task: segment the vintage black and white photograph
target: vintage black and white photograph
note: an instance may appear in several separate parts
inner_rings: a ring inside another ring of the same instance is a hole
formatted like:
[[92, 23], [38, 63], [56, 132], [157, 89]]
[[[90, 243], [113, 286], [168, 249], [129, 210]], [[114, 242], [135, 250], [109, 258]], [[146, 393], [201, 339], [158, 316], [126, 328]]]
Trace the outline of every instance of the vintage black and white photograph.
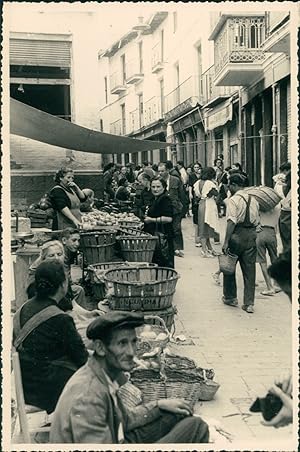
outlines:
[[292, 2], [49, 2], [3, 2], [2, 85], [3, 138], [2, 143], [3, 299], [3, 390], [2, 451], [113, 450], [223, 450], [298, 451], [298, 316], [297, 145], [298, 128], [297, 94], [299, 5]]

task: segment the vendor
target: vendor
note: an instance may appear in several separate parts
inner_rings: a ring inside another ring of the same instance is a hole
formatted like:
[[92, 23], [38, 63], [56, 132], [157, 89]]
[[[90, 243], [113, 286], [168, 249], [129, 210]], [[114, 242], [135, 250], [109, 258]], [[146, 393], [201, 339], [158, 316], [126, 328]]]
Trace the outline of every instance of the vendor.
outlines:
[[74, 181], [74, 173], [71, 168], [63, 167], [56, 173], [55, 178], [56, 185], [50, 190], [50, 196], [52, 205], [56, 212], [56, 218], [54, 219], [52, 229], [55, 230], [61, 230], [67, 227], [80, 227], [81, 221], [80, 203], [86, 201], [86, 196]]
[[115, 194], [115, 199], [118, 201], [129, 201], [131, 196], [130, 193], [129, 188], [128, 190], [129, 183], [126, 177], [121, 177], [118, 182], [118, 188]]
[[82, 203], [81, 204], [80, 208], [81, 212], [90, 212], [93, 210], [95, 201], [95, 194], [93, 190], [88, 188], [84, 188], [86, 189], [82, 189], [82, 191], [86, 197], [86, 200]]
[[87, 362], [88, 353], [79, 334], [76, 330], [73, 319], [61, 310], [58, 305], [61, 299], [65, 297], [68, 289], [68, 283], [62, 262], [56, 259], [51, 261], [44, 261], [36, 268], [35, 278], [36, 295], [21, 307], [14, 316], [13, 323], [13, 345], [19, 353], [23, 387], [24, 391], [25, 403], [34, 405], [50, 413], [54, 411], [58, 399], [66, 383], [76, 370]]
[[90, 358], [87, 364], [74, 375], [60, 397], [52, 422], [50, 434], [50, 443], [110, 444], [129, 443], [207, 443], [209, 438], [208, 425], [199, 417], [193, 417], [191, 408], [188, 403], [181, 399], [164, 399], [137, 405], [134, 411], [126, 410], [118, 394], [118, 388], [127, 381], [125, 374], [133, 369], [137, 343], [135, 328], [142, 325], [144, 321], [143, 315], [136, 313], [117, 311], [112, 311], [102, 316], [92, 322], [87, 329], [87, 336], [94, 342], [94, 354]]

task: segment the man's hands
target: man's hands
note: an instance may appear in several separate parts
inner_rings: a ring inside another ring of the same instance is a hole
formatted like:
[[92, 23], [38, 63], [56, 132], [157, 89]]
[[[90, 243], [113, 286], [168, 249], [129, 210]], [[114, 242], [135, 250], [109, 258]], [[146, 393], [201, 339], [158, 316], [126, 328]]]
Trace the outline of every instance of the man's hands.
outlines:
[[275, 383], [270, 389], [270, 391], [281, 399], [283, 403], [282, 407], [278, 414], [270, 421], [262, 421], [262, 424], [266, 426], [272, 426], [276, 428], [283, 427], [292, 423], [293, 419], [293, 405], [292, 392], [293, 388], [292, 381], [292, 374], [284, 374], [279, 377], [275, 379]]
[[281, 390], [278, 386], [275, 385], [270, 388], [270, 392], [277, 396], [282, 400], [283, 404], [282, 408], [276, 416], [270, 421], [261, 421], [262, 424], [266, 426], [272, 426], [276, 428], [283, 427], [289, 425], [293, 420], [293, 402], [292, 398]]
[[228, 252], [229, 245], [227, 241], [224, 241], [224, 243], [222, 247], [222, 250], [223, 254], [227, 254]]
[[190, 406], [185, 400], [181, 399], [161, 399], [159, 400], [158, 401], [158, 407], [162, 410], [168, 411], [176, 414], [180, 414], [188, 416], [193, 414], [192, 408]]

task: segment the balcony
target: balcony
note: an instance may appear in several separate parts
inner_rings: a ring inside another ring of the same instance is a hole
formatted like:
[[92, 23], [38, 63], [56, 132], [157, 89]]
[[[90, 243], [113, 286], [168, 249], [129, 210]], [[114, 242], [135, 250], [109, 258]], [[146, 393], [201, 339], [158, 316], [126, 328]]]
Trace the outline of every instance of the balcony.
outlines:
[[163, 117], [162, 116], [161, 103], [160, 98], [154, 96], [152, 98], [145, 102], [144, 107], [144, 126], [149, 126], [147, 125], [153, 124]]
[[114, 135], [122, 135], [122, 122], [120, 118], [119, 120], [117, 120], [112, 123], [110, 123], [110, 133]]
[[290, 54], [290, 20], [289, 22], [290, 15], [289, 11], [271, 11], [267, 13], [266, 32], [266, 39], [264, 43], [263, 47], [266, 52], [283, 53]]
[[139, 130], [140, 126], [139, 125], [139, 111], [137, 107], [136, 109], [130, 112], [129, 115], [129, 134]]
[[232, 96], [236, 92], [239, 90], [239, 86], [216, 86], [214, 82], [215, 76], [215, 69], [212, 65], [208, 70], [203, 73], [201, 79], [201, 91], [203, 98], [203, 104], [204, 102], [203, 108], [211, 108], [216, 107], [220, 103]]
[[162, 70], [164, 66], [163, 64], [163, 60], [160, 43], [157, 43], [152, 49], [152, 56], [151, 63], [152, 73], [157, 73]]
[[215, 85], [220, 86], [246, 86], [252, 84], [259, 76], [263, 74], [263, 63], [265, 59], [265, 52], [262, 46], [265, 39], [265, 17], [264, 13], [259, 13], [250, 16], [242, 15], [222, 15], [210, 38], [214, 43], [215, 79]]
[[125, 78], [121, 72], [116, 72], [112, 74], [110, 78], [110, 86], [111, 94], [122, 94], [125, 92], [126, 92], [127, 87], [126, 86]]
[[126, 64], [126, 83], [129, 84], [135, 84], [139, 82], [143, 79], [144, 76], [143, 71], [143, 61], [141, 60], [135, 59], [137, 60], [132, 60]]
[[202, 104], [202, 98], [200, 95], [200, 76], [191, 76], [168, 94], [165, 97], [165, 119], [168, 120], [174, 117], [184, 113], [194, 107], [198, 104]]

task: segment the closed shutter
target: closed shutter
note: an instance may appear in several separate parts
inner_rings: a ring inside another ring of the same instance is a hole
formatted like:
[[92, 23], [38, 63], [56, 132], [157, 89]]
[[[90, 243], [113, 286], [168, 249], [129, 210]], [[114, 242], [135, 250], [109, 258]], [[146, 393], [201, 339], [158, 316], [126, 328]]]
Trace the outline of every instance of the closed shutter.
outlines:
[[67, 41], [46, 40], [28, 39], [24, 39], [10, 38], [10, 65], [17, 65], [40, 66], [70, 67], [71, 63], [71, 54], [70, 50], [71, 46], [71, 42]]
[[291, 92], [290, 81], [288, 81], [287, 86], [287, 130], [288, 138], [287, 136], [288, 148], [287, 152], [288, 160], [289, 161], [291, 161]]

